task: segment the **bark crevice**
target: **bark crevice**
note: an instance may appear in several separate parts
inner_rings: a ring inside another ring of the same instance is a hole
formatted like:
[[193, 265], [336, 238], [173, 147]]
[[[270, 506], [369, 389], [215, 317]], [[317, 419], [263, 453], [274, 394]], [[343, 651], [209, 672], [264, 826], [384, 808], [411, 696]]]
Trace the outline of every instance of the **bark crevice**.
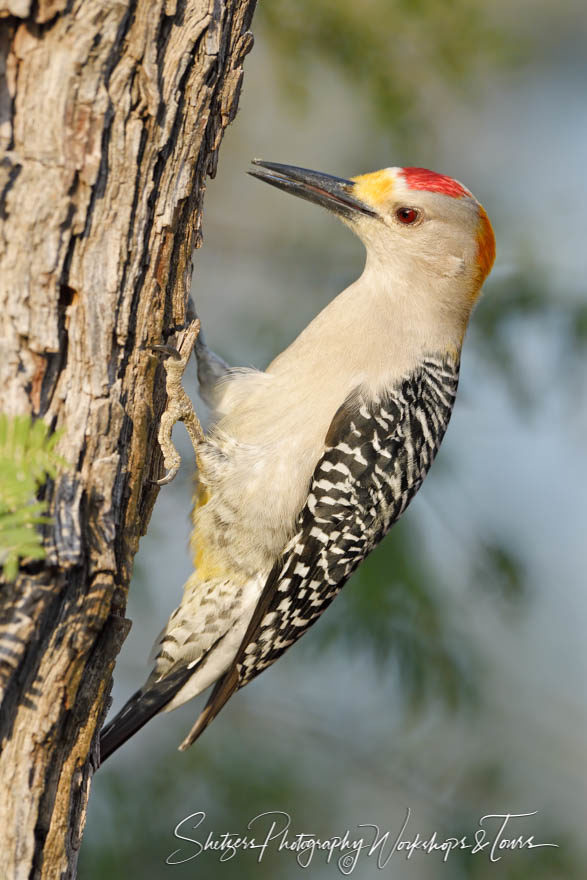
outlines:
[[159, 473], [161, 457], [155, 439], [165, 391], [162, 373], [149, 346], [174, 337], [185, 324], [193, 248], [199, 244], [205, 174], [214, 173], [220, 137], [236, 111], [255, 0], [159, 0], [106, 4], [99, 0], [41, 0], [33, 5], [12, 4], [19, 14], [7, 16], [0, 5], [0, 226], [0, 312], [3, 316], [0, 359], [0, 411], [38, 415], [63, 432], [59, 450], [69, 467], [44, 489], [54, 521], [45, 531], [46, 561], [22, 566], [16, 583], [3, 585], [0, 595], [0, 788], [0, 877], [74, 877], [92, 771], [89, 756], [106, 710], [114, 660], [130, 624], [123, 616], [133, 559], [158, 492], [150, 480]]

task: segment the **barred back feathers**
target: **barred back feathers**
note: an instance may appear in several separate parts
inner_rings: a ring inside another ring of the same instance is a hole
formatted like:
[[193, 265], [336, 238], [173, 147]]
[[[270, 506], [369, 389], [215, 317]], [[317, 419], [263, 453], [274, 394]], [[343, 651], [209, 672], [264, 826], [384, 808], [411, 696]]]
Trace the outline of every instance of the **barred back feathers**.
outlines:
[[329, 303], [265, 371], [231, 369], [200, 340], [196, 346], [201, 392], [215, 409], [215, 426], [203, 441], [197, 438], [199, 484], [193, 518], [192, 545], [195, 569], [158, 642], [155, 668], [145, 684], [106, 728], [103, 749], [108, 755], [157, 712], [176, 708], [215, 682], [212, 696], [181, 748], [187, 747], [203, 731], [233, 693], [271, 664], [316, 621], [363, 559], [403, 513], [425, 477], [447, 428], [457, 388], [460, 353], [470, 314], [495, 257], [494, 231], [482, 207], [463, 184], [425, 169], [392, 167], [347, 180], [298, 167], [255, 161], [254, 176], [338, 214], [366, 245], [366, 263], [361, 277]]
[[352, 398], [343, 405], [333, 421], [327, 440], [327, 447], [315, 470], [307, 502], [298, 519], [298, 530], [270, 575], [265, 591], [274, 595], [261, 621], [256, 639], [247, 645], [242, 659], [238, 663], [240, 688], [273, 662], [315, 622], [337, 594], [359, 564], [378, 543], [402, 514], [419, 488], [437, 452], [449, 421], [458, 385], [458, 364], [457, 360], [428, 358], [419, 369], [381, 401], [359, 402]]

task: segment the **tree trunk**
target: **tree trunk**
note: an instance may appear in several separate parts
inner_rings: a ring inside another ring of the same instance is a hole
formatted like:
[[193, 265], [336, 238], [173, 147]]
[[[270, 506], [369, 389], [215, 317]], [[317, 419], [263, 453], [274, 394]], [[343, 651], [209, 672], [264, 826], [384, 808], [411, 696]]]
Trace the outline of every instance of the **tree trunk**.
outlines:
[[151, 480], [161, 474], [156, 430], [163, 403], [163, 373], [148, 346], [168, 340], [175, 341], [185, 318], [193, 249], [199, 242], [200, 216], [205, 174], [214, 174], [222, 131], [234, 117], [242, 78], [242, 63], [253, 42], [248, 29], [256, 0], [0, 0], [0, 312], [2, 328], [0, 360], [0, 411], [33, 413], [64, 432], [58, 450], [71, 466], [47, 490], [54, 521], [46, 533], [46, 560], [23, 565], [16, 583], [3, 585], [0, 597], [0, 737], [0, 878], [74, 877], [92, 774], [90, 757], [106, 708], [115, 658], [129, 625], [123, 616], [133, 559], [157, 494]]

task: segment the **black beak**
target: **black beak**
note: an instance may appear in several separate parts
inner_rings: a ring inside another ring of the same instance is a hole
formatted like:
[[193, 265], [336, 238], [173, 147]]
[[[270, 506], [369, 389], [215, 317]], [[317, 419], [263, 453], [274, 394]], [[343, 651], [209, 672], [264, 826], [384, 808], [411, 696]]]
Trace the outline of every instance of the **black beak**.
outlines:
[[254, 159], [252, 163], [260, 168], [247, 172], [252, 176], [309, 201], [322, 206], [337, 214], [349, 219], [357, 218], [357, 214], [376, 217], [378, 213], [369, 206], [353, 196], [354, 181], [298, 167]]

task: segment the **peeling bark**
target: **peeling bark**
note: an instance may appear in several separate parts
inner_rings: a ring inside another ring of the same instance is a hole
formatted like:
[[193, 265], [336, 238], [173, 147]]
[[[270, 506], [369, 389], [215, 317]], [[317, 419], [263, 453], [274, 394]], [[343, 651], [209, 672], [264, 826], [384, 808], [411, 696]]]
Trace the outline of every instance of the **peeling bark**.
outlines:
[[253, 43], [248, 29], [256, 0], [36, 0], [12, 0], [0, 6], [0, 410], [13, 413], [29, 412], [64, 431], [59, 451], [71, 467], [46, 489], [54, 519], [45, 536], [47, 559], [23, 566], [15, 584], [3, 584], [0, 593], [0, 792], [0, 874], [1, 878], [74, 877], [92, 773], [89, 757], [105, 712], [114, 662], [129, 625], [124, 616], [128, 585], [139, 538], [145, 532], [157, 491], [150, 481], [160, 475], [161, 461], [155, 437], [163, 404], [163, 371], [148, 346], [176, 338], [185, 320], [192, 251], [200, 241], [200, 214], [206, 174], [214, 175], [221, 134], [236, 113], [244, 58]]

